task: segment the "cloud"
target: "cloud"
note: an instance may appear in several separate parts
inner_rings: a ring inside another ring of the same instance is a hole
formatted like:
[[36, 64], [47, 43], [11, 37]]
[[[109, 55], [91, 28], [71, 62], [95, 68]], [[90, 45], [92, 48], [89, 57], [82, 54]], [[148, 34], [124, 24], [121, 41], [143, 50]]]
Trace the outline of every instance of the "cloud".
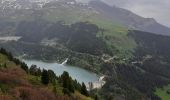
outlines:
[[[170, 27], [170, 0], [101, 0], [104, 2], [110, 5], [115, 5], [119, 7], [127, 9], [141, 16], [149, 18], [153, 18], [155, 19], [160, 23]], [[91, 0], [89, 0], [79, 0], [77, 1], [87, 2]]]

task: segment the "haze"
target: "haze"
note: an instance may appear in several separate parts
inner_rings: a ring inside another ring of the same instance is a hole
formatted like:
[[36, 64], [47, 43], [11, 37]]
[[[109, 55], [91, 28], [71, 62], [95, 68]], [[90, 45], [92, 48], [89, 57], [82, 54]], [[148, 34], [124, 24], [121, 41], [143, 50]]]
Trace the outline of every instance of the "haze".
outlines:
[[[158, 22], [167, 26], [170, 27], [170, 23], [168, 22], [170, 19], [170, 10], [169, 12], [170, 6], [170, 0], [101, 0], [103, 1], [110, 5], [115, 5], [119, 7], [127, 9], [141, 16], [146, 17], [153, 18], [157, 20]], [[91, 0], [77, 0], [83, 2], [87, 2]]]

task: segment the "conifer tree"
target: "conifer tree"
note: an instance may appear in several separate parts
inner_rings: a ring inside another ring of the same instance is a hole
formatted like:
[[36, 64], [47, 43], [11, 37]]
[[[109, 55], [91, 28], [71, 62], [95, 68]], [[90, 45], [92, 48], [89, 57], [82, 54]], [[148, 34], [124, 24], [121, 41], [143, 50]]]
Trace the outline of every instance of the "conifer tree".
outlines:
[[73, 80], [72, 81], [71, 76], [68, 81], [68, 83], [69, 81], [68, 88], [70, 92], [74, 93], [74, 89]]
[[41, 82], [45, 85], [48, 85], [49, 81], [49, 77], [48, 72], [47, 70], [43, 70], [41, 78]]
[[69, 91], [69, 92], [74, 93], [75, 87], [74, 89], [74, 84], [72, 78], [70, 77], [68, 72], [63, 72], [63, 74], [61, 75], [63, 87]]
[[86, 96], [89, 96], [88, 92], [84, 83], [82, 83], [81, 91], [81, 95], [82, 94]]

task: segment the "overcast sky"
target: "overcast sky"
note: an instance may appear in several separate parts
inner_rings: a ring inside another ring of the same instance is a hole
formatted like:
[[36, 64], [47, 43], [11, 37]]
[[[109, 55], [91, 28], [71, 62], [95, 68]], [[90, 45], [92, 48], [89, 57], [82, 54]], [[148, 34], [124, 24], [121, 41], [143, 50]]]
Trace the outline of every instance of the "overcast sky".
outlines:
[[[157, 20], [158, 22], [167, 26], [170, 27], [170, 0], [101, 0], [111, 5], [115, 5], [119, 7], [128, 9], [133, 12], [141, 16], [146, 17], [153, 18]], [[86, 2], [90, 0], [78, 0], [81, 1], [86, 1]]]

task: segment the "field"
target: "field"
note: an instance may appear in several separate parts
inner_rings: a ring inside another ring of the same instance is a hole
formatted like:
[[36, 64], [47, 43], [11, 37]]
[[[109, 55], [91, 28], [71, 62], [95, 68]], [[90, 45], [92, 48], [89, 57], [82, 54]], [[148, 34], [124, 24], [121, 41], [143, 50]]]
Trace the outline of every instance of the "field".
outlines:
[[155, 94], [159, 96], [162, 100], [170, 100], [170, 94], [167, 94], [167, 90], [169, 90], [170, 89], [170, 85], [166, 86], [165, 87], [156, 89], [156, 90]]

